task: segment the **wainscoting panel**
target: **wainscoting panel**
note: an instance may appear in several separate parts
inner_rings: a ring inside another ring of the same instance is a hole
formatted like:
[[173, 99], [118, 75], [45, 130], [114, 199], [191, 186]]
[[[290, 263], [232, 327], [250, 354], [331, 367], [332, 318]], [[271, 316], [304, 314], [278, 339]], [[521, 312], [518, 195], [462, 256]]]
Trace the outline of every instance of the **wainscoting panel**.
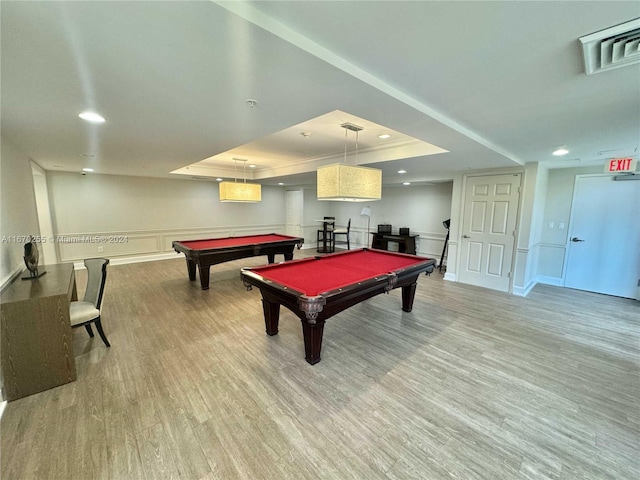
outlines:
[[60, 262], [82, 261], [83, 259], [101, 256], [123, 260], [129, 257], [143, 260], [145, 256], [155, 256], [172, 253], [172, 242], [176, 240], [189, 240], [271, 233], [284, 231], [284, 224], [270, 224], [254, 226], [232, 226], [201, 228], [194, 228], [163, 230], [77, 233], [62, 233], [56, 234], [56, 245]]

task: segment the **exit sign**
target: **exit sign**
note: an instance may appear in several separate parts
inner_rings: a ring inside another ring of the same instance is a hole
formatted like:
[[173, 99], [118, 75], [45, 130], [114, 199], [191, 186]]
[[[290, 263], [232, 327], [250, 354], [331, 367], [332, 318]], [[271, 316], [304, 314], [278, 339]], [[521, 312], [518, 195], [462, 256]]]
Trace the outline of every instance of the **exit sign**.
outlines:
[[627, 157], [629, 158], [616, 158], [608, 160], [605, 164], [604, 171], [610, 173], [629, 172], [633, 172], [636, 170], [636, 166], [637, 160], [634, 158]]

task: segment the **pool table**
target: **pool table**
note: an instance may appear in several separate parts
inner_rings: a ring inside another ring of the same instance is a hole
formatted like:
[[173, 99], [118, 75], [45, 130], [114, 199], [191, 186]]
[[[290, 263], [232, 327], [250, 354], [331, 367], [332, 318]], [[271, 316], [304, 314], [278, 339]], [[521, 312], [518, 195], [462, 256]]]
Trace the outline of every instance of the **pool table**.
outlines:
[[292, 260], [294, 247], [301, 248], [304, 238], [296, 237], [271, 233], [267, 234], [184, 241], [173, 241], [172, 246], [177, 253], [185, 253], [188, 273], [190, 281], [196, 280], [196, 265], [199, 272], [201, 288], [205, 290], [209, 288], [210, 266], [225, 262], [254, 256], [267, 255], [269, 264], [274, 263], [276, 254], [283, 254], [285, 260]]
[[254, 285], [261, 290], [263, 310], [267, 334], [271, 336], [278, 334], [279, 312], [282, 304], [300, 318], [302, 324], [306, 361], [312, 365], [319, 363], [324, 325], [327, 319], [362, 301], [397, 288], [402, 288], [402, 310], [408, 312], [412, 310], [418, 276], [423, 272], [430, 273], [435, 269], [436, 260], [407, 254], [365, 248], [321, 256], [311, 257], [273, 265], [241, 268], [241, 277], [248, 290]]

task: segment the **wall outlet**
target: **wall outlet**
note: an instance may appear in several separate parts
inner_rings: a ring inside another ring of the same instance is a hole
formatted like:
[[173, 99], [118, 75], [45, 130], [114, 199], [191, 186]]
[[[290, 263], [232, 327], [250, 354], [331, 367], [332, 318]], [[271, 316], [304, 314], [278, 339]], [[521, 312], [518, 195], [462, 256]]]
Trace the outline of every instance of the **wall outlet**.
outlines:
[[563, 230], [565, 227], [565, 223], [563, 222], [559, 222], [558, 226], [560, 230]]
[[102, 253], [104, 250], [103, 246], [98, 246], [98, 253]]
[[554, 222], [549, 222], [548, 227], [549, 229], [553, 229], [555, 225]]

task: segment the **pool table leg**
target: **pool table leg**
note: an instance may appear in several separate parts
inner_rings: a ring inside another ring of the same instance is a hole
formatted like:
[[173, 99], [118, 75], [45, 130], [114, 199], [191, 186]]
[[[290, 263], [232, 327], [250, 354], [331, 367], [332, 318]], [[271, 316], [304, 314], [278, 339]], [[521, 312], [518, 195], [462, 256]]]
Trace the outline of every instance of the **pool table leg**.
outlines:
[[279, 319], [280, 305], [279, 303], [270, 302], [262, 298], [263, 309], [265, 321], [266, 333], [271, 336], [278, 334]]
[[402, 287], [402, 310], [406, 312], [411, 312], [414, 300], [416, 290], [417, 282]]
[[268, 259], [268, 263], [271, 264], [275, 263], [275, 254], [269, 254], [267, 255]]
[[186, 259], [188, 274], [190, 281], [195, 281], [196, 277], [196, 263], [188, 258], [186, 258]]
[[199, 268], [200, 281], [202, 290], [204, 290], [209, 289], [210, 269], [210, 265], [200, 265]]
[[318, 363], [321, 359], [320, 355], [322, 343], [324, 325], [325, 321], [319, 321], [314, 324], [310, 324], [303, 320], [302, 319], [302, 324], [305, 349], [305, 358], [308, 363], [312, 365]]

